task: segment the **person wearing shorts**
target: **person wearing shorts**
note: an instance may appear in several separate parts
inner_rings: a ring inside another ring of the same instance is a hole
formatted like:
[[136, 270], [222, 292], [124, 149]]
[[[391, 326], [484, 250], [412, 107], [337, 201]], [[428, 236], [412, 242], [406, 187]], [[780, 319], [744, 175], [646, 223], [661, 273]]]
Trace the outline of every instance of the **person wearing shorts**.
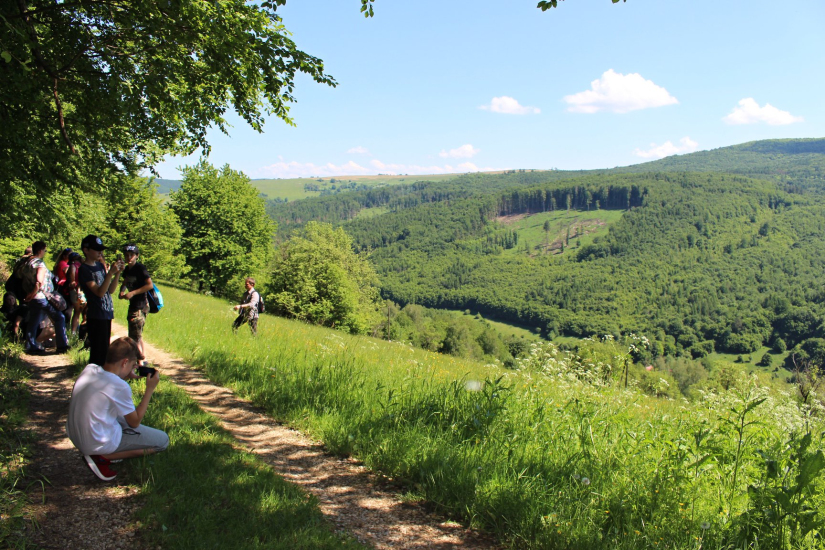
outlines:
[[142, 336], [149, 307], [146, 293], [153, 289], [153, 282], [146, 268], [142, 263], [138, 262], [139, 250], [135, 244], [128, 244], [123, 248], [126, 265], [122, 273], [123, 284], [119, 293], [119, 299], [129, 299], [129, 306], [127, 314], [128, 328], [128, 335], [137, 343], [139, 352], [139, 359], [143, 360], [145, 357]]
[[87, 365], [73, 386], [66, 429], [68, 437], [83, 456], [84, 461], [97, 477], [105, 481], [113, 480], [117, 474], [110, 467], [111, 463], [125, 459], [139, 457], [166, 450], [169, 444], [169, 437], [165, 432], [140, 424], [159, 381], [159, 373], [156, 371], [146, 377], [146, 390], [137, 408], [133, 404], [131, 387], [125, 380], [139, 378], [133, 371], [138, 364], [138, 351], [136, 343], [130, 338], [122, 337], [112, 342], [108, 348], [105, 365], [101, 366], [94, 364]]
[[77, 334], [81, 319], [85, 322], [86, 301], [85, 295], [78, 285], [78, 273], [82, 262], [82, 258], [77, 252], [72, 252], [69, 257], [69, 267], [67, 273], [68, 302], [71, 306], [72, 310], [72, 314], [70, 324], [72, 334]]

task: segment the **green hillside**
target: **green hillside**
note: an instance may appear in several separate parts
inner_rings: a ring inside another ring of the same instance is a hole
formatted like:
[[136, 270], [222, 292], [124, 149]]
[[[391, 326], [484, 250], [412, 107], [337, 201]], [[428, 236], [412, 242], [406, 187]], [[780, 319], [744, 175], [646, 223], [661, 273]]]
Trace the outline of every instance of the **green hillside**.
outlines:
[[348, 176], [316, 178], [257, 179], [252, 181], [253, 185], [268, 199], [277, 202], [289, 202], [308, 198], [339, 194], [357, 190], [365, 190], [387, 186], [410, 184], [421, 180], [434, 181], [442, 181], [454, 178], [457, 174], [443, 174], [441, 175], [414, 176], [406, 175], [384, 175]]
[[369, 250], [380, 276], [383, 296], [399, 303], [478, 312], [538, 329], [547, 337], [642, 332], [654, 340], [653, 354], [689, 353], [696, 357], [715, 352], [746, 355], [765, 345], [787, 346], [801, 353], [819, 353], [818, 339], [825, 337], [825, 283], [822, 278], [825, 247], [825, 140], [772, 140], [728, 147], [614, 170], [578, 172], [514, 171], [495, 175], [471, 174], [440, 182], [427, 182], [318, 198], [270, 208], [284, 234], [312, 219], [344, 225], [362, 250]]
[[747, 143], [684, 155], [676, 155], [648, 163], [616, 169], [619, 172], [682, 171], [703, 171], [724, 172], [755, 176], [767, 176], [783, 184], [791, 192], [815, 191], [825, 193], [825, 139], [786, 139], [782, 140], [766, 140]]
[[429, 176], [418, 176], [427, 180], [408, 184], [399, 182], [395, 185], [370, 188], [336, 194], [330, 194], [287, 203], [271, 200], [266, 204], [269, 215], [278, 222], [282, 238], [311, 220], [337, 224], [360, 217], [374, 217], [374, 209], [391, 212], [395, 212], [427, 203], [436, 203], [475, 196], [496, 194], [510, 188], [535, 185], [543, 182], [574, 178], [587, 173], [583, 171], [568, 172], [560, 171], [511, 170], [497, 173], [475, 173], [433, 179]]
[[[823, 509], [823, 421], [785, 392], [773, 392], [756, 377], [737, 376], [720, 367], [703, 380], [696, 400], [667, 399], [667, 370], [634, 368], [630, 387], [620, 385], [621, 359], [629, 350], [616, 342], [595, 343], [573, 355], [550, 344], [536, 345], [510, 369], [425, 352], [399, 342], [385, 342], [266, 315], [262, 316], [258, 338], [245, 333], [230, 338], [229, 327], [234, 314], [223, 300], [164, 287], [169, 309], [149, 320], [152, 342], [178, 354], [215, 383], [226, 386], [279, 421], [307, 432], [333, 454], [356, 459], [402, 488], [406, 499], [423, 501], [446, 517], [492, 533], [503, 548], [522, 549], [607, 550], [731, 548], [746, 535], [760, 540], [760, 548], [821, 549], [818, 532], [796, 536], [797, 545], [784, 545], [775, 525], [796, 527], [799, 517], [819, 518]], [[185, 515], [187, 499], [168, 499], [171, 490], [159, 483], [148, 509], [175, 534], [196, 524]], [[157, 417], [188, 442], [195, 459], [206, 461], [210, 448], [189, 434], [198, 432], [167, 398], [155, 409]], [[772, 523], [751, 520], [773, 497], [787, 491], [806, 515], [791, 513]], [[232, 505], [258, 498], [260, 484], [273, 482], [262, 473], [253, 481], [220, 498]], [[237, 532], [247, 524], [240, 518], [230, 531], [242, 542], [275, 528], [260, 526], [250, 534]], [[773, 463], [787, 473], [785, 478], [766, 477]], [[173, 466], [164, 464], [155, 473], [169, 476]], [[183, 487], [209, 497], [210, 483], [199, 493], [189, 485]], [[125, 320], [126, 308], [120, 305], [117, 318]], [[786, 479], [795, 480], [790, 487], [779, 485]], [[222, 519], [221, 508], [209, 512]], [[270, 519], [262, 511], [252, 516]]]

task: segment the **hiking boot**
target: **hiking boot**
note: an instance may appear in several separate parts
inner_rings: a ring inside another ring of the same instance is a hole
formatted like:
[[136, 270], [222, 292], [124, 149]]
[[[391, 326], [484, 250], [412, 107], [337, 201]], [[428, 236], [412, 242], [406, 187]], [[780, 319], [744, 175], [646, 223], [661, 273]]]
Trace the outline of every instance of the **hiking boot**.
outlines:
[[84, 460], [89, 467], [98, 478], [104, 481], [110, 481], [116, 477], [117, 473], [108, 466], [112, 463], [109, 460], [99, 455], [84, 455]]

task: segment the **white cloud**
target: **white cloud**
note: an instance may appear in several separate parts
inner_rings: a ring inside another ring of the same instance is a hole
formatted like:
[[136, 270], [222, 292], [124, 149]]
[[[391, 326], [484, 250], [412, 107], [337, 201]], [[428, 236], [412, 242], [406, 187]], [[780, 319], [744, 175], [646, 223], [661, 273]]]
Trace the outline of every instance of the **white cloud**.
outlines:
[[293, 161], [289, 162], [281, 161], [270, 165], [262, 167], [256, 171], [256, 177], [287, 178], [318, 177], [329, 177], [341, 175], [368, 175], [372, 173], [370, 169], [362, 166], [352, 161], [340, 165], [336, 165], [332, 163], [317, 165], [313, 163], [301, 163]]
[[731, 113], [723, 117], [723, 121], [731, 125], [752, 124], [762, 122], [772, 125], [786, 125], [804, 121], [802, 117], [793, 116], [789, 112], [780, 110], [767, 103], [761, 108], [753, 98], [745, 98], [739, 101], [738, 106], [733, 109]]
[[479, 169], [474, 163], [470, 162], [465, 162], [467, 163], [462, 163], [457, 166], [458, 170], [461, 172], [477, 172], [480, 170]]
[[470, 144], [466, 144], [454, 149], [452, 149], [449, 151], [442, 150], [439, 154], [440, 157], [445, 158], [471, 158], [476, 155], [480, 150], [475, 148]]
[[457, 173], [500, 170], [492, 167], [479, 168], [472, 163], [468, 162], [455, 166], [447, 164], [442, 166], [436, 165], [427, 166], [392, 163], [385, 163], [376, 159], [372, 159], [366, 167], [351, 161], [338, 165], [331, 163], [322, 164], [291, 162], [279, 162], [259, 168], [255, 173], [255, 177], [266, 178], [295, 178], [328, 177], [389, 174], [408, 174], [412, 175]]
[[349, 154], [369, 154], [369, 150], [366, 148], [361, 146], [358, 146], [351, 148], [346, 152]]
[[591, 89], [563, 97], [569, 105], [567, 111], [579, 113], [595, 113], [601, 111], [624, 113], [636, 110], [658, 107], [678, 103], [678, 100], [665, 89], [635, 73], [624, 75], [609, 69], [600, 78], [591, 82]]
[[538, 114], [541, 112], [539, 108], [528, 106], [523, 106], [514, 98], [506, 96], [499, 97], [494, 97], [489, 105], [484, 105], [479, 107], [480, 109], [498, 113], [519, 115], [532, 114]]
[[649, 158], [660, 159], [671, 155], [678, 154], [688, 153], [696, 151], [698, 147], [698, 143], [686, 136], [679, 141], [679, 145], [674, 145], [670, 140], [661, 145], [657, 145], [651, 142], [651, 148], [647, 150], [642, 150], [638, 148], [634, 150], [633, 154], [643, 158]]

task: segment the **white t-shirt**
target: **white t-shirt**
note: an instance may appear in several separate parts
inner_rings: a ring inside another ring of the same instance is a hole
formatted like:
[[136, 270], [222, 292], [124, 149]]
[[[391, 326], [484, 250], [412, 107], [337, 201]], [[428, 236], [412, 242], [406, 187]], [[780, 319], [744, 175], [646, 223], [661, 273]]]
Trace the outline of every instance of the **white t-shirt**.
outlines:
[[95, 364], [88, 364], [77, 379], [73, 388], [66, 428], [67, 435], [75, 446], [85, 455], [105, 455], [115, 452], [121, 441], [122, 435], [122, 428], [117, 419], [135, 411], [130, 387], [128, 383], [116, 375]]
[[33, 299], [43, 300], [47, 299], [44, 291], [51, 293], [55, 293], [53, 287], [51, 273], [46, 266], [43, 260], [39, 258], [35, 258], [30, 261], [32, 268], [39, 271], [41, 268], [46, 270], [46, 276], [43, 285], [36, 294]]

